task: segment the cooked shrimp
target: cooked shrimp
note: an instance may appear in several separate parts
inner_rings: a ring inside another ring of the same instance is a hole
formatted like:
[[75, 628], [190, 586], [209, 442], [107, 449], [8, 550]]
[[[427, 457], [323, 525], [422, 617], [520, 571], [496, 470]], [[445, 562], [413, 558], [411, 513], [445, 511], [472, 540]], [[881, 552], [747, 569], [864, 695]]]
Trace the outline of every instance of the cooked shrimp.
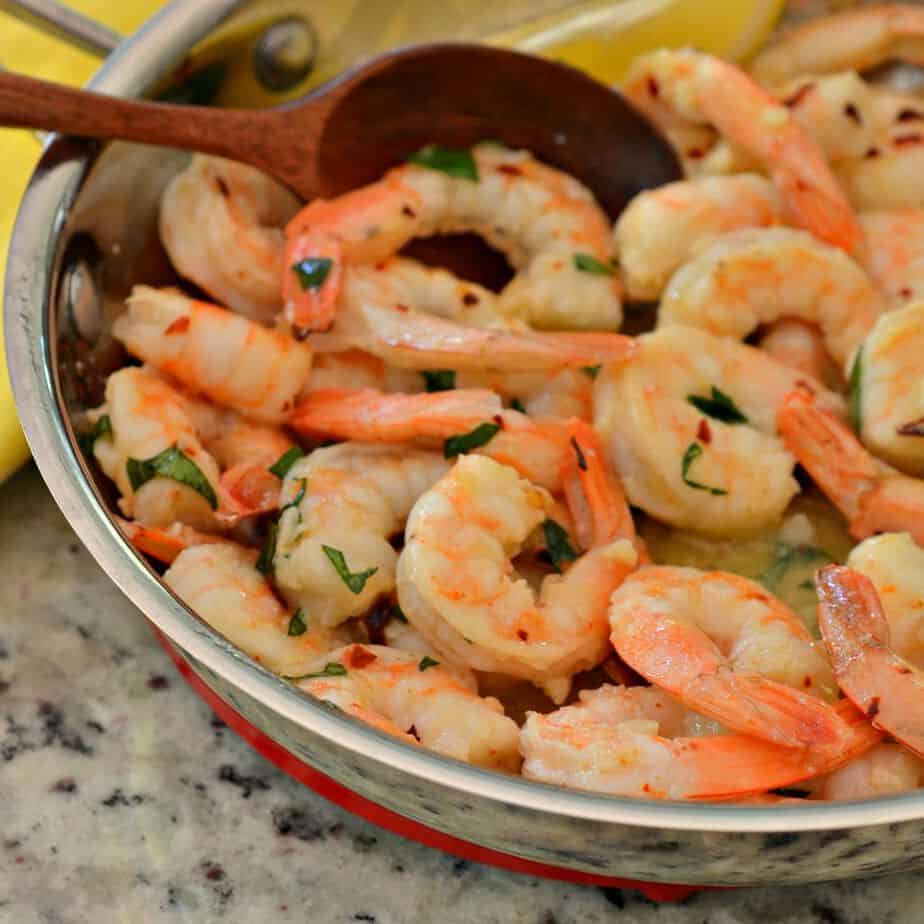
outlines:
[[924, 343], [924, 299], [883, 315], [865, 341], [853, 375], [854, 398], [863, 443], [876, 455], [909, 474], [924, 477], [924, 388], [922, 384], [921, 348]]
[[159, 226], [161, 239], [172, 263], [179, 273], [199, 286], [220, 303], [252, 320], [265, 323], [272, 322], [282, 305], [279, 288], [284, 240], [282, 229], [298, 210], [298, 201], [288, 190], [257, 169], [230, 160], [197, 154], [186, 168], [166, 188], [161, 203]]
[[653, 300], [659, 297], [672, 274], [700, 249], [720, 235], [735, 230], [780, 224], [780, 204], [774, 186], [763, 177], [751, 173], [680, 181], [639, 193], [625, 208], [615, 226], [613, 241], [628, 297], [638, 300]]
[[614, 465], [622, 477], [629, 501], [662, 521], [708, 534], [729, 536], [752, 532], [777, 522], [799, 486], [793, 477], [794, 459], [776, 436], [775, 412], [789, 391], [804, 377], [752, 347], [677, 324], [638, 338], [638, 356], [623, 366], [605, 368], [598, 377], [595, 390], [595, 420]]
[[627, 665], [689, 706], [736, 730], [788, 747], [838, 747], [845, 733], [844, 725], [821, 697], [834, 699], [837, 688], [825, 654], [795, 614], [755, 582], [732, 574], [677, 567], [649, 566], [629, 577], [614, 593], [609, 612], [612, 645]]
[[743, 339], [760, 325], [786, 317], [793, 317], [820, 325], [828, 351], [844, 367], [884, 309], [885, 302], [865, 272], [844, 253], [821, 242], [805, 232], [783, 228], [743, 230], [724, 235], [678, 270], [669, 282], [661, 302], [658, 318], [659, 327], [677, 324], [698, 327], [718, 335]]
[[845, 694], [871, 721], [874, 727], [888, 733], [920, 757], [924, 757], [924, 673], [896, 654], [890, 646], [889, 626], [872, 583], [867, 577], [843, 566], [829, 565], [820, 570], [815, 580], [819, 598], [819, 625], [834, 668], [838, 683]]
[[822, 333], [818, 326], [801, 320], [787, 317], [772, 323], [757, 343], [758, 347], [777, 361], [798, 371], [836, 390], [844, 386], [844, 376], [827, 351]]
[[580, 693], [580, 702], [546, 715], [531, 712], [521, 732], [520, 747], [524, 756], [523, 775], [531, 779], [581, 789], [629, 797], [678, 800], [713, 800], [728, 799], [789, 785], [835, 768], [838, 764], [871, 749], [881, 737], [848, 702], [835, 708], [847, 731], [843, 752], [786, 749], [742, 734], [722, 734], [660, 690], [650, 687], [605, 687]]
[[863, 70], [895, 58], [916, 65], [924, 65], [924, 10], [912, 4], [884, 4], [846, 11], [815, 19], [788, 32], [779, 41], [760, 52], [751, 63], [751, 71], [758, 80], [769, 86], [779, 85], [800, 74], [821, 74], [848, 69]]
[[346, 443], [317, 450], [294, 463], [284, 478], [274, 559], [275, 581], [288, 601], [311, 615], [318, 625], [330, 626], [365, 612], [377, 598], [394, 590], [397, 555], [388, 539], [402, 528], [414, 502], [444, 474], [449, 464], [436, 453], [397, 447]]
[[734, 65], [717, 58], [690, 50], [662, 50], [637, 58], [622, 90], [655, 124], [662, 124], [666, 116], [714, 126], [720, 133], [762, 163], [780, 194], [784, 208], [793, 223], [825, 241], [852, 253], [861, 245], [861, 233], [855, 216], [817, 144], [792, 117], [788, 109], [774, 99]]
[[231, 543], [194, 546], [181, 552], [164, 575], [164, 581], [197, 615], [256, 661], [276, 673], [293, 675], [305, 672], [325, 653], [345, 643], [348, 639], [344, 632], [320, 626], [309, 611], [292, 612], [283, 607], [262, 575], [255, 567], [256, 552]]
[[[365, 721], [377, 716], [402, 735], [411, 731], [423, 746], [450, 757], [480, 766], [514, 772], [519, 768], [520, 758], [518, 747], [519, 731], [515, 723], [505, 715], [502, 705], [495, 698], [478, 696], [474, 679], [466, 669], [450, 667], [412, 653], [375, 645], [352, 645], [331, 654], [316, 663], [317, 676], [300, 680], [297, 686], [316, 697], [333, 704]], [[342, 666], [345, 673], [332, 675], [322, 669], [321, 661]]]
[[308, 378], [312, 356], [310, 347], [216, 306], [190, 299], [175, 290], [136, 286], [127, 302], [127, 311], [115, 320], [112, 333], [134, 355], [174, 378], [190, 389], [259, 421], [271, 423], [283, 422]]
[[138, 522], [125, 520], [120, 517], [114, 517], [115, 521], [120, 530], [136, 550], [165, 564], [172, 564], [182, 551], [199, 545], [227, 543], [231, 541], [220, 535], [200, 531], [181, 523], [175, 523], [166, 528], [149, 527]]
[[[105, 409], [111, 424], [111, 435], [99, 437], [94, 444], [94, 454], [102, 469], [115, 483], [121, 495], [119, 506], [123, 513], [146, 526], [165, 527], [177, 522], [208, 531], [221, 528], [219, 517], [220, 476], [217, 462], [204, 448], [189, 413], [185, 397], [159, 376], [145, 368], [129, 367], [114, 372], [107, 381]], [[165, 460], [165, 464], [154, 468], [142, 465], [158, 458]], [[172, 450], [177, 457], [171, 461], [168, 457]]]
[[889, 624], [892, 649], [916, 667], [924, 670], [924, 549], [915, 543], [909, 533], [888, 533], [866, 539], [852, 550], [847, 560], [847, 565], [870, 579], [874, 585]]
[[[600, 663], [607, 654], [606, 606], [611, 592], [636, 565], [637, 553], [631, 540], [614, 536], [603, 522], [599, 533], [607, 537], [576, 560], [563, 576], [547, 576], [538, 596], [509, 564], [532, 531], [547, 519], [551, 500], [546, 492], [519, 477], [515, 470], [481, 456], [463, 456], [447, 475], [417, 501], [408, 519], [404, 549], [398, 563], [397, 587], [401, 607], [413, 626], [450, 662], [531, 681], [559, 703], [567, 695], [572, 674]], [[610, 509], [624, 506], [621, 497], [601, 497], [596, 490], [587, 497], [594, 518], [611, 518]], [[594, 452], [593, 460], [584, 453], [565, 477], [588, 484], [591, 465], [602, 465], [602, 452]], [[588, 438], [581, 434], [575, 453], [582, 452]]]
[[796, 390], [783, 402], [778, 415], [779, 430], [785, 444], [819, 487], [849, 521], [851, 535], [859, 540], [881, 532], [908, 531], [918, 543], [924, 544], [924, 481], [900, 473], [874, 458], [862, 445], [843, 421], [831, 411], [818, 406], [812, 394], [801, 388]]
[[[610, 224], [588, 190], [573, 178], [535, 161], [528, 153], [485, 142], [471, 149], [473, 176], [465, 179], [412, 163], [391, 170], [381, 181], [332, 200], [314, 200], [288, 224], [287, 234], [291, 240], [307, 233], [340, 246], [346, 266], [377, 263], [392, 255], [414, 237], [465, 230], [479, 234], [506, 256], [518, 273], [497, 298], [497, 311], [504, 317], [518, 317], [539, 328], [617, 330], [621, 322], [620, 284], [609, 263]], [[294, 321], [305, 328], [324, 329], [329, 313], [313, 316], [309, 302], [298, 302], [304, 309]]]
[[924, 298], [924, 209], [901, 208], [897, 209], [866, 212], [860, 218], [865, 237], [864, 260], [866, 269], [874, 283], [896, 305]]
[[825, 800], [852, 801], [896, 794], [917, 789], [924, 781], [924, 762], [899, 744], [886, 742], [878, 744], [866, 753], [852, 760], [825, 777], [815, 791], [816, 796]]
[[593, 411], [593, 382], [597, 371], [593, 369], [566, 369], [550, 377], [544, 377], [542, 381], [531, 387], [523, 390], [524, 407], [527, 414], [539, 418], [547, 417], [592, 419]]
[[475, 328], [419, 311], [394, 300], [389, 287], [383, 286], [376, 271], [368, 267], [357, 267], [346, 270], [335, 334], [344, 345], [364, 350], [399, 368], [472, 370], [509, 372], [560, 369], [567, 366], [587, 366], [624, 360], [632, 351], [631, 338], [609, 333], [559, 333]]

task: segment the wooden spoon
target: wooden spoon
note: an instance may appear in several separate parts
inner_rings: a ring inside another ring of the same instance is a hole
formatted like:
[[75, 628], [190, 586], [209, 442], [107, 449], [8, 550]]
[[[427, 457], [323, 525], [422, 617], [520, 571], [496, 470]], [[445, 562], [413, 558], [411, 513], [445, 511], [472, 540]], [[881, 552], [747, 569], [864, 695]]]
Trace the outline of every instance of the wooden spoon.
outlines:
[[680, 178], [681, 171], [671, 149], [642, 116], [617, 93], [567, 65], [511, 51], [470, 44], [426, 44], [391, 52], [354, 68], [301, 100], [269, 110], [230, 110], [125, 100], [6, 73], [0, 73], [0, 125], [50, 130], [71, 135], [149, 143], [214, 154], [251, 164], [276, 177], [304, 199], [335, 195], [377, 179], [385, 170], [428, 143], [465, 147], [487, 138], [532, 151], [538, 158], [581, 179], [613, 218], [638, 191]]

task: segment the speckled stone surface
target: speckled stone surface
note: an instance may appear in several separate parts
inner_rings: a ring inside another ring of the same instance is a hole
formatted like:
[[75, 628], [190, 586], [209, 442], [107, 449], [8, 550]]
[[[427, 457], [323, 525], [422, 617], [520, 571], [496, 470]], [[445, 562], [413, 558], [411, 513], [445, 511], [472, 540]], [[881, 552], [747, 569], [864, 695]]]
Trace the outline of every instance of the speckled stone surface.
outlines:
[[184, 683], [138, 613], [102, 573], [68, 528], [34, 470], [29, 467], [0, 490], [0, 923], [84, 924], [88, 922], [350, 922], [437, 922], [452, 924], [603, 922], [721, 924], [879, 924], [920, 921], [924, 897], [924, 877], [915, 875], [802, 888], [731, 891], [698, 895], [681, 905], [654, 905], [635, 892], [572, 886], [510, 874], [445, 856], [377, 829], [331, 805], [274, 769], [222, 724]]

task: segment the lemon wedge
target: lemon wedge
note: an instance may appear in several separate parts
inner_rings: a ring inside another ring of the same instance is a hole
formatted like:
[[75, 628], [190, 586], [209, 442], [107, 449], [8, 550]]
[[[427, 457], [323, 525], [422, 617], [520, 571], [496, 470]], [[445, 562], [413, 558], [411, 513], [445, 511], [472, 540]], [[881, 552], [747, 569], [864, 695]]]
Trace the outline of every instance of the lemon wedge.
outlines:
[[590, 73], [606, 83], [618, 83], [624, 76], [633, 59], [656, 48], [690, 46], [735, 60], [743, 60], [755, 52], [769, 35], [783, 8], [784, 0], [667, 0], [585, 0], [551, 15], [537, 18], [490, 38], [492, 44], [522, 50], [565, 61]]

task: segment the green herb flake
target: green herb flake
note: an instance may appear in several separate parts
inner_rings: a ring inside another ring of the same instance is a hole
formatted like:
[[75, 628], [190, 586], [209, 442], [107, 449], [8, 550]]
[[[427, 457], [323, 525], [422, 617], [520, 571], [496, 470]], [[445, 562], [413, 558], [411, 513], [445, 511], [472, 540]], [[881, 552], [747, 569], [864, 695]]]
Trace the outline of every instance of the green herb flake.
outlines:
[[430, 657], [425, 655], [418, 664], [419, 671], [423, 672], [432, 667], [438, 666], [440, 662]]
[[582, 367], [582, 372], [586, 375], [592, 380], [596, 380], [601, 370], [601, 365], [596, 365], [594, 366], [590, 366]]
[[323, 286], [333, 267], [334, 262], [331, 258], [321, 257], [319, 258], [305, 258], [293, 264], [291, 268], [296, 276], [303, 291], [317, 291]]
[[284, 453], [279, 458], [273, 465], [269, 467], [269, 471], [281, 480], [283, 480], [296, 461], [304, 456], [304, 452], [299, 446], [293, 446]]
[[389, 617], [398, 621], [404, 624], [408, 624], [408, 620], [402, 609], [398, 604], [393, 604], [389, 610]]
[[599, 260], [590, 254], [586, 253], [576, 253], [572, 256], [574, 265], [577, 270], [595, 275], [610, 276], [614, 275], [616, 271], [614, 267]]
[[852, 365], [848, 380], [847, 391], [849, 422], [855, 433], [860, 434], [862, 425], [862, 346], [857, 352]]
[[348, 672], [345, 666], [337, 662], [328, 662], [322, 670], [317, 672], [301, 675], [284, 677], [290, 681], [295, 682], [326, 677], [346, 676]]
[[266, 540], [255, 564], [256, 569], [261, 573], [265, 575], [271, 574], [274, 569], [274, 560], [276, 552], [278, 524], [274, 521], [269, 528]]
[[525, 414], [527, 413], [525, 406], [519, 398], [515, 397], [511, 400], [510, 405], [512, 409], [520, 413]]
[[[279, 508], [279, 518], [286, 511], [291, 508], [297, 508], [304, 498], [307, 490], [307, 479], [303, 478], [299, 479], [297, 492], [291, 501]], [[301, 517], [299, 514], [298, 521], [301, 522]]]
[[703, 448], [698, 442], [693, 442], [687, 448], [683, 456], [681, 468], [681, 476], [685, 484], [695, 489], [706, 491], [715, 496], [727, 495], [728, 491], [724, 489], [710, 486], [700, 483], [689, 478], [689, 470], [695, 461], [703, 455]]
[[300, 607], [292, 616], [289, 622], [287, 632], [287, 636], [299, 636], [304, 634], [308, 629], [303, 617], [303, 612]]
[[486, 422], [477, 426], [470, 432], [449, 437], [444, 444], [444, 458], [451, 459], [459, 455], [480, 447], [486, 444], [498, 433], [501, 428], [499, 424], [491, 422]]
[[88, 457], [92, 455], [97, 440], [104, 437], [113, 435], [113, 432], [110, 415], [106, 414], [97, 419], [92, 428], [88, 431], [78, 435], [77, 440], [83, 454]]
[[450, 176], [478, 182], [479, 178], [477, 165], [471, 151], [467, 149], [457, 149], [431, 144], [414, 153], [408, 158], [408, 162], [442, 172]]
[[548, 554], [552, 565], [556, 571], [561, 572], [563, 563], [577, 559], [578, 554], [571, 543], [569, 534], [559, 523], [551, 519], [546, 519], [543, 524], [543, 530]]
[[347, 587], [356, 595], [362, 592], [369, 578], [379, 570], [376, 566], [360, 572], [354, 573], [350, 571], [342, 551], [323, 544], [322, 549]]
[[749, 422], [747, 416], [737, 407], [732, 398], [713, 385], [711, 391], [711, 396], [707, 397], [689, 394], [686, 399], [689, 403], [708, 416], [728, 424], [740, 424]]
[[214, 511], [218, 506], [218, 500], [214, 489], [197, 464], [175, 445], [146, 460], [128, 459], [126, 463], [126, 471], [133, 491], [136, 491], [147, 482], [157, 477], [163, 477], [176, 481], [189, 487], [204, 497]]
[[425, 382], [426, 391], [429, 393], [447, 391], [455, 389], [456, 385], [456, 373], [452, 370], [437, 370], [429, 371], [425, 370], [420, 373]]
[[[814, 563], [830, 562], [834, 559], [825, 551], [814, 546], [803, 544], [792, 545], [784, 542], [777, 542], [774, 560], [758, 577], [758, 581], [764, 585], [768, 590], [776, 591], [788, 570], [793, 566]], [[815, 586], [810, 579], [799, 584], [800, 588], [811, 589]]]

